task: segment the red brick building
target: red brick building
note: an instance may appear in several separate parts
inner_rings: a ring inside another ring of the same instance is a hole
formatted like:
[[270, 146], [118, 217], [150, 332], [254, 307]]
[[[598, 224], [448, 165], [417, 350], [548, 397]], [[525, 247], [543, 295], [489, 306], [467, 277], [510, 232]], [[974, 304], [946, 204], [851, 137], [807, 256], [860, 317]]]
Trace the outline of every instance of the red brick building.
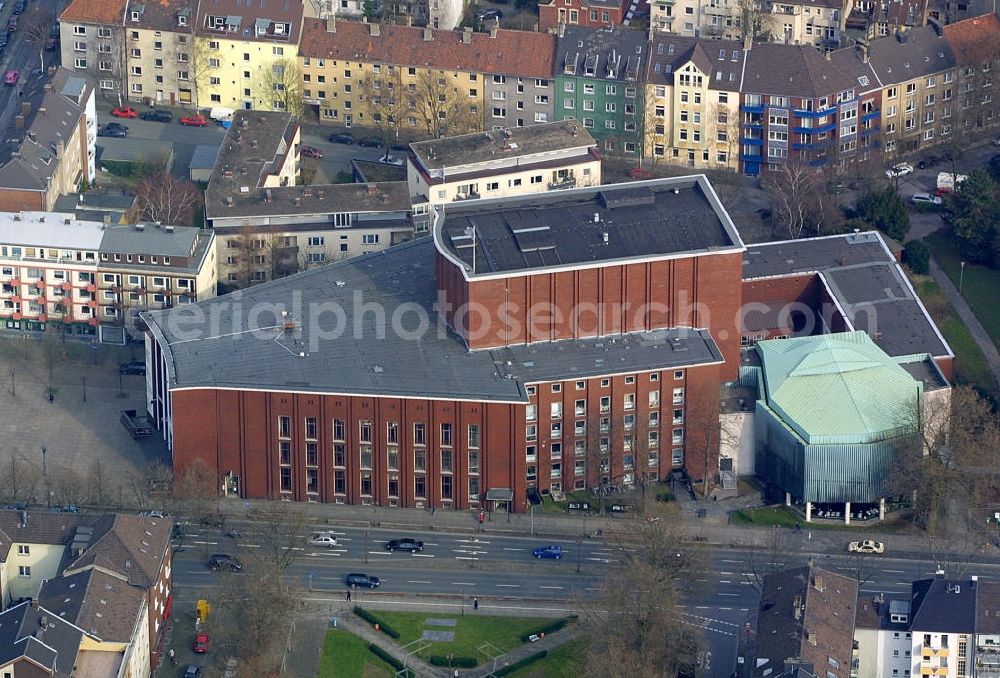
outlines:
[[242, 496], [385, 505], [467, 508], [524, 507], [529, 486], [545, 492], [663, 477], [681, 466], [698, 479], [715, 470], [717, 451], [703, 441], [718, 414], [719, 382], [737, 377], [743, 244], [704, 176], [451, 205], [436, 214], [433, 237], [307, 272], [180, 310], [149, 314], [150, 411], [172, 449], [178, 470], [200, 459], [221, 476], [226, 490]]
[[626, 3], [616, 0], [544, 0], [538, 4], [539, 12], [539, 30], [546, 31], [557, 28], [560, 24], [593, 28], [604, 28], [621, 24], [626, 10]]

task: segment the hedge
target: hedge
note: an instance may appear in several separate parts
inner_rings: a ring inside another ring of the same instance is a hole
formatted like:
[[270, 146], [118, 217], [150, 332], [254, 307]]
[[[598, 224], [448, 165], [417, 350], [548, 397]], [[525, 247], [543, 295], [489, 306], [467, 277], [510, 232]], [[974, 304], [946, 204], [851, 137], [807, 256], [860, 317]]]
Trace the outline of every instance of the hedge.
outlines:
[[573, 616], [556, 620], [522, 635], [520, 640], [523, 642], [530, 642], [532, 636], [539, 636], [543, 634], [549, 634], [560, 630], [566, 626], [571, 620], [575, 619], [575, 614]]
[[478, 659], [470, 657], [451, 657], [450, 660], [447, 656], [433, 655], [428, 658], [429, 663], [435, 666], [445, 666], [457, 668], [475, 668], [478, 664]]
[[[404, 669], [403, 663], [399, 661], [379, 646], [373, 643], [368, 645], [368, 650], [394, 668], [398, 671]], [[412, 677], [413, 675], [411, 671], [407, 670], [406, 676]]]
[[378, 630], [395, 639], [399, 638], [400, 634], [394, 629], [379, 618], [373, 614], [359, 606], [354, 606], [353, 611], [354, 613], [368, 622], [373, 626], [378, 625]]
[[497, 670], [493, 675], [498, 678], [505, 676], [529, 665], [546, 657], [548, 653], [547, 650], [542, 650], [514, 663]]

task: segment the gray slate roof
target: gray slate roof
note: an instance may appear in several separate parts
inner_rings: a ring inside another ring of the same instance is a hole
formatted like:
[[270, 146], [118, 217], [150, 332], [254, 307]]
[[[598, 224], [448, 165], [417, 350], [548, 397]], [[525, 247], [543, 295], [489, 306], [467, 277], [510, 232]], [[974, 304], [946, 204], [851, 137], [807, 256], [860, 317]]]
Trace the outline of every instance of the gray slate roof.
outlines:
[[905, 82], [916, 78], [941, 72], [956, 67], [955, 57], [947, 41], [929, 25], [911, 29], [902, 34], [905, 38], [891, 37], [873, 41], [870, 45], [870, 62], [876, 74], [883, 84]]
[[[232, 294], [145, 315], [151, 330], [167, 354], [171, 388], [219, 387], [506, 402], [527, 403], [525, 383], [573, 375], [586, 376], [721, 362], [720, 352], [706, 331], [649, 332], [598, 340], [569, 340], [507, 349], [468, 351], [462, 341], [443, 326], [433, 308], [437, 293], [434, 272], [434, 242], [425, 237], [376, 253], [338, 262], [240, 291], [239, 304], [244, 310], [270, 303], [275, 315], [260, 318], [256, 335], [241, 331], [250, 328], [244, 320], [237, 321], [234, 330]], [[375, 304], [384, 309], [387, 319], [407, 308], [401, 319], [402, 332], [389, 329], [380, 337], [371, 312], [359, 315], [357, 304]], [[418, 311], [428, 319], [430, 330], [416, 333]], [[285, 333], [280, 310], [287, 310], [295, 328]], [[321, 333], [332, 335], [338, 327], [348, 328], [335, 338], [322, 338]], [[217, 326], [211, 325], [212, 316], [220, 318]], [[344, 312], [338, 320], [335, 306]]]
[[[46, 190], [52, 177], [57, 171], [59, 162], [52, 148], [66, 143], [85, 112], [85, 104], [93, 88], [92, 83], [64, 68], [59, 68], [51, 80], [51, 92], [45, 93], [42, 88], [42, 80], [33, 78], [22, 86], [23, 92], [21, 100], [32, 104], [32, 114], [24, 129], [16, 130], [12, 119], [9, 129], [4, 130], [5, 143], [0, 148], [0, 157], [3, 163], [0, 167], [0, 187], [41, 191]], [[28, 80], [30, 74], [22, 73], [22, 79]], [[45, 109], [45, 116], [38, 114], [41, 108]], [[18, 158], [11, 155], [13, 151], [18, 151]]]
[[807, 45], [789, 45], [777, 43], [754, 44], [748, 55], [742, 91], [749, 94], [771, 95], [812, 98], [827, 96], [859, 86], [854, 73], [847, 71], [832, 58], [828, 60], [814, 47]]
[[913, 583], [911, 591], [911, 629], [913, 633], [934, 632], [959, 633], [971, 633], [975, 632], [976, 612], [976, 588], [969, 580], [955, 581], [946, 579], [943, 575], [938, 575], [933, 578], [920, 580]]
[[[573, 76], [626, 82], [639, 80], [644, 75], [645, 65], [648, 60], [648, 44], [645, 32], [615, 27], [608, 29], [597, 29], [566, 26], [557, 41], [555, 76]], [[586, 75], [586, 64], [594, 64], [594, 75]], [[569, 71], [567, 66], [575, 66]]]
[[104, 230], [100, 250], [107, 252], [138, 253], [162, 256], [189, 257], [194, 252], [201, 230], [193, 227], [174, 227], [172, 232], [152, 224], [146, 224], [141, 231], [136, 229], [135, 225], [115, 225]]
[[[531, 270], [550, 267], [701, 252], [744, 249], [740, 237], [703, 176], [694, 176], [582, 188], [521, 197], [474, 201], [447, 206], [435, 227], [435, 235], [451, 256], [464, 262], [468, 276]], [[474, 225], [476, 238], [474, 263], [471, 229]]]
[[45, 511], [0, 509], [0, 560], [7, 560], [12, 543], [31, 543], [56, 545], [69, 543], [80, 522], [79, 514], [68, 513], [54, 513]]
[[677, 70], [692, 60], [703, 73], [708, 75], [710, 89], [725, 91], [738, 91], [741, 83], [746, 54], [741, 43], [737, 41], [687, 37], [678, 35], [657, 33], [651, 46], [647, 69], [647, 83], [673, 85]]
[[953, 355], [878, 232], [870, 232], [800, 240], [748, 245], [744, 260], [743, 279], [747, 280], [794, 274], [819, 273], [857, 330], [866, 330], [878, 346], [890, 356], [901, 356], [926, 353], [936, 357]]
[[93, 565], [121, 574], [133, 586], [148, 587], [154, 585], [163, 561], [170, 548], [171, 520], [149, 518], [127, 514], [101, 514], [92, 521], [93, 532], [86, 550], [66, 566], [64, 572], [72, 574]]
[[80, 629], [43, 607], [34, 607], [30, 602], [24, 602], [3, 612], [0, 616], [0, 666], [4, 666], [22, 657], [26, 658], [46, 668], [60, 676], [69, 676], [73, 674], [80, 643], [84, 635]]
[[104, 641], [113, 642], [130, 642], [145, 595], [144, 588], [129, 585], [124, 579], [96, 569], [92, 569], [72, 575], [53, 578], [43, 583], [38, 596], [39, 605]]

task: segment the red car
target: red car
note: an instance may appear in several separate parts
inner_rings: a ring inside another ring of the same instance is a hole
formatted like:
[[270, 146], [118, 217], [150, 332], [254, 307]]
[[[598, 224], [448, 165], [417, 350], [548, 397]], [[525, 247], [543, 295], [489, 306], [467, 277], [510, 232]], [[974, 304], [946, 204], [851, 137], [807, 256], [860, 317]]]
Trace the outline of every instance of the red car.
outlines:
[[315, 158], [320, 159], [324, 157], [323, 151], [315, 147], [307, 146], [302, 146], [300, 149], [300, 154], [302, 157]]
[[5, 84], [9, 86], [13, 86], [17, 84], [20, 78], [20, 74], [18, 70], [13, 69], [7, 71], [4, 77]]
[[112, 110], [111, 115], [116, 117], [127, 118], [137, 118], [139, 115], [138, 111], [128, 106], [124, 107], [119, 107]]
[[632, 168], [628, 173], [628, 177], [639, 180], [646, 180], [655, 178], [655, 174], [652, 172], [643, 168]]
[[210, 643], [210, 636], [204, 633], [200, 633], [196, 635], [192, 648], [193, 652], [201, 654], [207, 653], [209, 651]]
[[180, 120], [180, 124], [190, 126], [205, 127], [208, 123], [207, 119], [201, 114], [198, 115], [182, 117]]

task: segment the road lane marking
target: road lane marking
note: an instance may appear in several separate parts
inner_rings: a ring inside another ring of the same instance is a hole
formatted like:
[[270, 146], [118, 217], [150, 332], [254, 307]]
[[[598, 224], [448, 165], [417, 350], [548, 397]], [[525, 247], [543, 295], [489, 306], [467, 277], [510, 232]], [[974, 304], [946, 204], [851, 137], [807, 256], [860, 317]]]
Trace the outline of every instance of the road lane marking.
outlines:
[[524, 551], [527, 549], [522, 548], [518, 548], [504, 547], [503, 550], [508, 551]]
[[478, 561], [479, 559], [478, 557], [466, 556], [455, 556], [455, 559], [464, 560], [473, 560]]
[[722, 584], [732, 584], [732, 581], [728, 580], [720, 580], [719, 583]]
[[411, 556], [416, 557], [434, 558], [435, 557], [433, 554], [429, 554], [415, 553], [411, 552]]
[[450, 584], [454, 585], [463, 586], [473, 586], [477, 585], [475, 583], [463, 582], [453, 582]]
[[558, 590], [562, 590], [565, 588], [561, 586], [541, 586], [538, 588], [543, 589]]
[[901, 574], [905, 573], [904, 571], [896, 570], [883, 569], [882, 572], [886, 573]]
[[381, 551], [369, 551], [368, 553], [371, 555], [391, 555], [391, 552]]
[[200, 545], [217, 545], [218, 543], [219, 542], [210, 541], [212, 542], [206, 541], [195, 541], [192, 543]]
[[431, 582], [430, 581], [418, 580], [408, 580], [407, 584], [408, 583], [415, 584], [431, 584]]
[[518, 588], [521, 586], [514, 584], [497, 584], [494, 586], [498, 587], [513, 588]]
[[739, 597], [740, 594], [730, 593], [721, 593], [721, 592], [717, 595], [728, 597]]

